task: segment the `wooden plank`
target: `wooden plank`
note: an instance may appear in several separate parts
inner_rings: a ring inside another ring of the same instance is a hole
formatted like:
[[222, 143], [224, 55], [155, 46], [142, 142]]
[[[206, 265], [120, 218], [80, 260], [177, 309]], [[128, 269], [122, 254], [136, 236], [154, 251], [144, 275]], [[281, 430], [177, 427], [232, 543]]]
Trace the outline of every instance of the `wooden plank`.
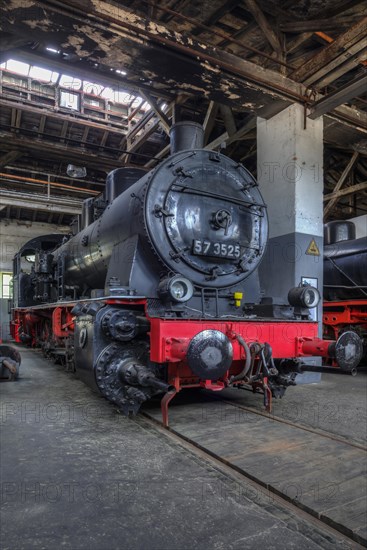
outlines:
[[169, 135], [171, 124], [169, 119], [166, 115], [162, 110], [161, 107], [152, 95], [143, 90], [140, 90], [140, 94], [149, 104], [158, 118], [159, 118], [160, 123], [167, 135]]
[[236, 132], [237, 130], [235, 121], [233, 113], [230, 107], [226, 105], [220, 105], [220, 109], [223, 119], [226, 130], [228, 133], [229, 137], [233, 136]]
[[105, 146], [109, 133], [108, 131], [105, 131], [103, 134], [101, 141], [99, 145], [100, 148], [103, 148]]
[[40, 136], [44, 131], [46, 120], [46, 115], [42, 115], [40, 119], [40, 122], [38, 130], [38, 135]]
[[205, 149], [212, 150], [216, 149], [221, 146], [222, 143], [226, 144], [226, 143], [229, 138], [228, 132], [226, 131], [218, 137], [211, 142], [205, 146]]
[[206, 144], [208, 140], [215, 123], [215, 118], [217, 114], [219, 106], [216, 102], [210, 100], [208, 108], [206, 112], [203, 124], [204, 134], [204, 145]]
[[253, 16], [261, 29], [265, 37], [275, 52], [276, 51], [279, 55], [282, 51], [282, 47], [279, 38], [273, 28], [269, 23], [267, 19], [258, 5], [255, 0], [245, 0], [245, 4], [246, 6]]
[[[65, 114], [61, 112], [57, 112], [51, 107], [49, 111], [45, 112], [44, 106], [38, 106], [33, 103], [32, 104], [18, 103], [15, 106], [14, 102], [6, 99], [0, 98], [0, 107], [10, 108], [14, 111], [18, 110], [24, 112], [40, 115], [46, 114], [47, 117], [51, 119], [55, 119], [59, 121], [65, 121], [82, 126], [87, 126], [91, 128], [105, 130], [120, 134], [123, 128], [109, 126], [105, 124], [93, 122], [81, 117], [76, 118], [75, 114], [73, 116]], [[16, 123], [15, 115], [12, 114], [12, 123], [14, 117], [14, 126]], [[75, 113], [78, 115], [81, 113]]]
[[[309, 84], [315, 81], [314, 77], [317, 73], [318, 79], [326, 66], [327, 73], [330, 69], [330, 63], [333, 62], [336, 64], [342, 63], [343, 54], [355, 44], [365, 40], [367, 29], [367, 17], [364, 17], [361, 21], [348, 30], [314, 56], [312, 58], [290, 74], [290, 77], [294, 80], [303, 82], [307, 80], [308, 85]], [[359, 45], [362, 49], [363, 44]]]
[[9, 151], [9, 152], [3, 155], [0, 159], [0, 168], [2, 168], [6, 166], [21, 156], [22, 156], [22, 153], [19, 151]]
[[21, 122], [22, 114], [22, 110], [17, 108], [16, 112], [15, 129], [16, 127], [18, 131], [19, 130]]
[[[333, 194], [337, 193], [341, 188], [351, 171], [357, 160], [359, 156], [359, 152], [354, 152], [351, 158], [334, 188]], [[324, 209], [324, 220], [326, 217], [334, 206], [338, 199], [333, 197], [329, 202]]]
[[332, 92], [323, 97], [310, 106], [310, 114], [308, 115], [310, 119], [314, 119], [332, 110], [338, 106], [345, 103], [351, 99], [357, 97], [362, 94], [367, 90], [367, 75], [362, 75], [362, 77], [358, 77], [347, 84]]
[[320, 31], [326, 32], [327, 31], [335, 31], [335, 29], [348, 28], [360, 20], [360, 15], [356, 15], [326, 19], [321, 19], [298, 21], [292, 21], [282, 22], [278, 25], [281, 31], [291, 33], [315, 32]]
[[84, 130], [81, 142], [84, 144], [87, 140], [87, 139], [90, 129], [87, 125], [84, 129]]
[[317, 82], [317, 87], [320, 88], [327, 86], [349, 71], [358, 68], [359, 65], [365, 65], [366, 63], [365, 59], [367, 56], [367, 46], [363, 50], [357, 51], [354, 55], [348, 56], [349, 51], [342, 54], [345, 59], [345, 61], [333, 69], [319, 80]]
[[244, 135], [256, 128], [256, 117], [253, 117], [238, 130], [230, 136], [227, 131], [222, 134], [217, 138], [210, 143], [205, 146], [205, 150], [206, 149], [212, 150], [217, 148], [222, 142], [227, 146], [233, 143], [242, 139]]
[[62, 126], [60, 134], [61, 142], [65, 142], [65, 138], [67, 133], [68, 125], [68, 121], [65, 120], [62, 125]]
[[341, 189], [338, 191], [324, 195], [323, 200], [324, 201], [328, 201], [334, 199], [338, 200], [340, 197], [349, 195], [357, 193], [363, 191], [367, 190], [367, 181], [366, 181], [351, 186], [344, 189]]
[[339, 57], [331, 62], [309, 78], [304, 81], [304, 85], [313, 85], [319, 89], [327, 86], [352, 69], [357, 67], [364, 60], [367, 55], [367, 43], [365, 38], [349, 49], [340, 53]]
[[91, 167], [98, 169], [109, 171], [119, 166], [118, 159], [105, 156], [100, 153], [97, 157], [95, 152], [83, 150], [81, 147], [72, 146], [59, 142], [55, 142], [37, 139], [33, 137], [28, 137], [22, 136], [22, 138], [17, 137], [11, 132], [1, 131], [0, 144], [3, 149], [8, 149], [10, 142], [12, 148], [19, 150], [22, 154], [27, 153], [33, 154], [37, 157], [41, 154], [47, 158], [65, 159], [65, 154], [70, 161], [74, 160], [77, 164], [79, 160], [85, 162]]
[[163, 158], [169, 153], [170, 149], [170, 145], [168, 144], [158, 153], [156, 154], [154, 159], [149, 160], [144, 166], [144, 167], [149, 169], [153, 167], [156, 162]]

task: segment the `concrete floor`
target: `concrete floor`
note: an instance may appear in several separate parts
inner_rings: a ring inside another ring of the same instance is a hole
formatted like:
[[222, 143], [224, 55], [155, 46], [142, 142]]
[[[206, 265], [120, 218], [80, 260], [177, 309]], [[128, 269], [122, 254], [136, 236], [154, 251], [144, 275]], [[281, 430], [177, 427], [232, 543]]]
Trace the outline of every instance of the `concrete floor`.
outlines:
[[[273, 414], [290, 421], [344, 437], [362, 444], [366, 444], [367, 438], [367, 367], [361, 367], [356, 377], [339, 371], [322, 373], [320, 382], [300, 385], [288, 388], [283, 399], [273, 399]], [[253, 407], [259, 410], [263, 410], [262, 397], [251, 392], [235, 389], [227, 389], [220, 393], [225, 398], [240, 403], [241, 405]]]
[[[130, 420], [117, 413], [112, 406], [61, 368], [44, 359], [38, 352], [22, 349], [21, 377], [17, 382], [0, 384], [1, 398], [1, 477], [1, 550], [46, 550], [60, 548], [75, 550], [137, 550], [236, 549], [307, 549], [350, 548], [338, 536], [334, 537], [279, 506], [266, 491], [256, 491], [244, 482], [237, 481], [175, 442], [162, 432], [149, 428], [143, 419]], [[364, 395], [366, 377], [344, 379], [337, 375], [333, 378], [327, 375], [324, 385], [292, 388], [277, 412], [293, 411], [291, 402], [309, 411], [297, 421], [311, 422], [317, 405], [329, 404], [332, 429], [345, 423], [342, 432], [363, 440], [363, 430], [355, 427], [366, 413]], [[261, 408], [261, 397], [237, 393], [240, 400], [247, 398]], [[327, 415], [319, 414], [317, 422], [328, 428]], [[336, 407], [341, 407], [333, 410], [333, 392], [337, 386], [339, 395]], [[328, 399], [321, 398], [322, 386]]]

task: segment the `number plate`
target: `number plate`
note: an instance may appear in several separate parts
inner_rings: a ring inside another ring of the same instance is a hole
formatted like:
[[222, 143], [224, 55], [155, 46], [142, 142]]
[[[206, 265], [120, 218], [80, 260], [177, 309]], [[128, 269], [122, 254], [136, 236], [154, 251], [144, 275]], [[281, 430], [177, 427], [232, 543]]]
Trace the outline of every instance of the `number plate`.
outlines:
[[207, 240], [199, 240], [195, 239], [193, 242], [193, 254], [195, 255], [215, 257], [233, 259], [237, 259], [241, 257], [241, 252], [240, 245], [235, 243], [227, 243], [214, 242]]

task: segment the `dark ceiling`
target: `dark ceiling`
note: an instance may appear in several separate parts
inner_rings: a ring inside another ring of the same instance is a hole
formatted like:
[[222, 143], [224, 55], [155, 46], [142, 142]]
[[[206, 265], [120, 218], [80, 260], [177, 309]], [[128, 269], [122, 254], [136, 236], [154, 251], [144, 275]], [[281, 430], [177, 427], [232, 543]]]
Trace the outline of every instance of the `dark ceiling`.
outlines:
[[[210, 149], [224, 148], [224, 152], [256, 173], [256, 116], [268, 118], [295, 101], [304, 106], [306, 115], [312, 118], [324, 115], [326, 219], [347, 218], [367, 212], [367, 7], [365, 2], [318, 0], [272, 2], [267, 0], [206, 0], [199, 2], [183, 0], [109, 2], [100, 0], [62, 1], [7, 0], [0, 2], [2, 36], [0, 43], [2, 61], [17, 60], [131, 93], [132, 100], [124, 108], [107, 101], [101, 102], [91, 94], [79, 92], [79, 109], [71, 109], [60, 102], [64, 88], [57, 82], [47, 86], [30, 78], [21, 80], [5, 69], [1, 71], [0, 192], [3, 207], [0, 216], [68, 223], [80, 200], [102, 189], [106, 173], [117, 166], [140, 165], [150, 168], [168, 153], [168, 133], [172, 123], [186, 118], [205, 124], [205, 145]], [[66, 169], [70, 163], [87, 167], [87, 176], [84, 181], [67, 178]], [[11, 192], [33, 194], [33, 201], [24, 197], [20, 207], [6, 196]], [[50, 211], [43, 203], [51, 197], [59, 198], [56, 210]], [[73, 197], [74, 205], [65, 205], [65, 195]], [[148, 101], [152, 109], [144, 112], [143, 101]]]

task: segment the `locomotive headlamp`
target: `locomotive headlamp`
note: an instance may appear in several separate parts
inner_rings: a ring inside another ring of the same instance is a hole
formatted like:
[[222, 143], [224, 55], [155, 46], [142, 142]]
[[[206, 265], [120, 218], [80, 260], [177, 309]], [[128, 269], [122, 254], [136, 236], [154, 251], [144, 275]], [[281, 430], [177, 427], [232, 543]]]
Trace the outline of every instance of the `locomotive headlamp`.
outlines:
[[295, 307], [311, 308], [315, 308], [319, 304], [321, 297], [318, 289], [309, 285], [297, 287], [291, 289], [288, 294], [288, 300], [290, 304]]
[[194, 291], [194, 287], [190, 280], [186, 278], [179, 275], [174, 276], [163, 279], [160, 284], [158, 288], [158, 293], [161, 299], [166, 300], [172, 300], [176, 302], [185, 302], [189, 300], [192, 296]]

